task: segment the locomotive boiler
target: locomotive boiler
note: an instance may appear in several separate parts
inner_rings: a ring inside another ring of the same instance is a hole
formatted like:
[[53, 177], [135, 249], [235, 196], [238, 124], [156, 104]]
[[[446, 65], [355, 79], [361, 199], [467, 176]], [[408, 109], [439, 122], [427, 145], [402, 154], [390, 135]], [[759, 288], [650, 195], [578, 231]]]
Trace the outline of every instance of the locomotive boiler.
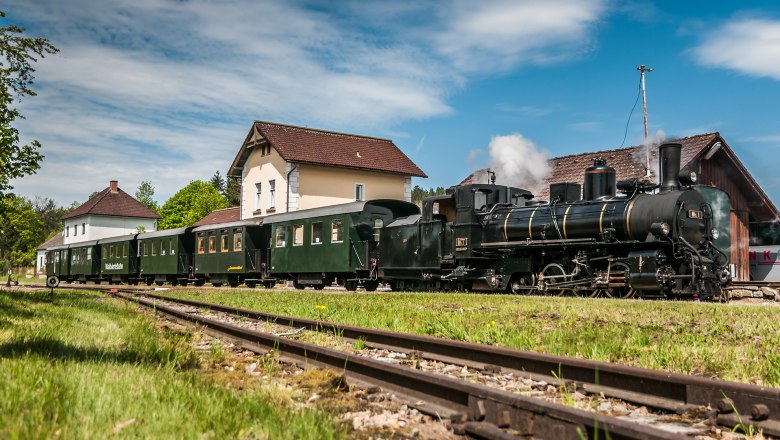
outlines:
[[660, 186], [638, 181], [616, 183], [615, 170], [599, 159], [585, 171], [584, 198], [580, 200], [579, 184], [553, 184], [550, 201], [534, 201], [529, 192], [516, 188], [489, 184], [454, 187], [449, 194], [424, 200], [422, 216], [413, 224], [388, 225], [381, 260], [384, 277], [400, 288], [459, 288], [475, 290], [508, 290], [516, 293], [537, 291], [560, 294], [620, 296], [699, 296], [705, 298], [719, 295], [723, 284], [728, 282], [727, 256], [712, 243], [719, 232], [713, 228], [711, 209], [699, 193], [690, 187], [696, 181], [693, 173], [680, 173], [680, 144], [665, 144], [660, 147]]

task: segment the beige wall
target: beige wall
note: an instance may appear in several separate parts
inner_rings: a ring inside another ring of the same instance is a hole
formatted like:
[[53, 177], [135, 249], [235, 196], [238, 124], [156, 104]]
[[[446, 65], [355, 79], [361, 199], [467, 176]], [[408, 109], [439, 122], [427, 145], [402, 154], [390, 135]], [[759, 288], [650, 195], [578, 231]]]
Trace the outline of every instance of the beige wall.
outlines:
[[[340, 204], [355, 201], [355, 186], [357, 182], [364, 185], [364, 200], [388, 198], [386, 199], [409, 200], [411, 188], [411, 179], [407, 176], [334, 167], [328, 167], [302, 164], [294, 169], [272, 147], [269, 155], [262, 156], [259, 145], [250, 154], [243, 168], [241, 206], [241, 218], [244, 219], [286, 212], [287, 208], [287, 173], [292, 170], [290, 206], [290, 211]], [[269, 185], [270, 179], [275, 181], [274, 211], [269, 209], [270, 190]], [[256, 190], [256, 183], [261, 183], [261, 196], [258, 210]]]
[[[286, 211], [286, 161], [272, 147], [270, 155], [262, 156], [260, 147], [256, 147], [247, 159], [242, 180], [241, 218], [243, 219]], [[274, 210], [269, 211], [270, 197], [269, 180], [275, 180]], [[256, 183], [261, 183], [261, 198], [258, 211], [256, 203]]]
[[406, 176], [384, 173], [375, 173], [335, 167], [323, 167], [308, 165], [299, 165], [299, 209], [306, 209], [355, 201], [355, 183], [364, 183], [365, 191], [365, 200], [386, 198], [404, 200]]

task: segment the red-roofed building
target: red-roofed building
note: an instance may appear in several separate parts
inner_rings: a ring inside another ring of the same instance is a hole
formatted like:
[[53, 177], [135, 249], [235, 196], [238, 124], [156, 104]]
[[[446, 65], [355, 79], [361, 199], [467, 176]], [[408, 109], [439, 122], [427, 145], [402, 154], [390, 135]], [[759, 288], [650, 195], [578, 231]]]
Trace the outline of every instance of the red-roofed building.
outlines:
[[242, 177], [241, 219], [362, 200], [385, 198], [411, 201], [411, 177], [428, 177], [390, 140], [261, 121], [255, 121], [239, 151], [230, 167], [228, 175]]
[[216, 224], [235, 222], [241, 220], [240, 215], [241, 214], [240, 207], [232, 207], [213, 211], [193, 225], [195, 227]]
[[120, 189], [116, 180], [111, 180], [109, 186], [63, 217], [64, 229], [62, 233], [64, 240], [63, 244], [68, 244], [99, 239], [103, 238], [135, 233], [141, 228], [147, 232], [156, 230], [157, 219], [161, 218], [157, 213], [143, 205], [134, 198]]
[[[777, 208], [747, 170], [727, 143], [718, 132], [714, 132], [667, 141], [681, 143], [681, 171], [696, 171], [700, 184], [713, 186], [727, 193], [730, 197], [731, 259], [736, 266], [736, 280], [749, 280], [749, 258], [750, 228], [765, 223], [777, 222], [780, 216]], [[551, 171], [544, 183], [535, 188], [527, 188], [543, 201], [549, 199], [549, 184], [567, 182], [583, 184], [585, 169], [593, 164], [595, 158], [604, 158], [609, 166], [615, 168], [617, 180], [640, 179], [657, 181], [658, 163], [658, 148], [650, 148], [650, 176], [647, 176], [645, 147], [640, 146], [618, 149], [597, 151], [553, 158], [549, 160]], [[471, 181], [484, 178], [485, 172], [475, 172], [460, 184], [477, 183]]]

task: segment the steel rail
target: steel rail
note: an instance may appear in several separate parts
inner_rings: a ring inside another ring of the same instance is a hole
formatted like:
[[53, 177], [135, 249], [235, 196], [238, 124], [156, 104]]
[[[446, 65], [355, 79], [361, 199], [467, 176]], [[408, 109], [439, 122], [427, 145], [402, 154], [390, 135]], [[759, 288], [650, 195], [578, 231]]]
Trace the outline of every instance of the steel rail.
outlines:
[[657, 428], [512, 393], [435, 374], [358, 356], [349, 353], [285, 338], [198, 316], [161, 304], [155, 299], [147, 299], [114, 291], [110, 294], [133, 302], [178, 320], [205, 327], [210, 333], [237, 341], [244, 347], [260, 353], [275, 349], [289, 359], [315, 366], [333, 369], [344, 373], [348, 379], [382, 386], [385, 391], [392, 391], [409, 399], [423, 399], [427, 404], [415, 407], [425, 412], [443, 410], [454, 421], [464, 422], [464, 431], [474, 438], [495, 439], [515, 438], [514, 435], [546, 439], [610, 438], [615, 439], [684, 439], [688, 437]]
[[661, 371], [505, 348], [425, 336], [339, 324], [316, 320], [293, 317], [148, 293], [138, 292], [148, 297], [259, 320], [271, 321], [281, 325], [303, 327], [310, 330], [334, 332], [345, 338], [355, 340], [362, 339], [369, 346], [419, 352], [421, 357], [484, 369], [504, 369], [536, 379], [558, 382], [562, 380], [575, 383], [587, 392], [600, 393], [634, 403], [677, 413], [699, 406], [707, 406], [718, 411], [718, 423], [725, 426], [752, 425], [766, 434], [780, 437], [780, 389]]

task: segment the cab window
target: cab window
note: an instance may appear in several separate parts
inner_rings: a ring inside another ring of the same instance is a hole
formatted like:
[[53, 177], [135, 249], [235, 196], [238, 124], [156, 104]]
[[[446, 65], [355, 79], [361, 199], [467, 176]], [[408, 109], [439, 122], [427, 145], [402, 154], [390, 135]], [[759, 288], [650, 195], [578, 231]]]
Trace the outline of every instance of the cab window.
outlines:
[[331, 222], [331, 243], [343, 242], [343, 219], [336, 219]]
[[312, 228], [311, 243], [314, 244], [321, 244], [322, 242], [322, 222], [314, 222], [311, 226]]
[[303, 225], [293, 225], [293, 246], [298, 246], [303, 244], [303, 240], [304, 232]]
[[242, 242], [242, 235], [241, 231], [234, 231], [233, 234], [234, 251], [241, 251], [243, 243]]
[[276, 229], [276, 247], [284, 247], [286, 244], [286, 227], [282, 226], [277, 226]]
[[223, 231], [221, 237], [220, 235], [221, 241], [221, 247], [220, 251], [223, 252], [229, 252], [229, 236], [226, 231]]

